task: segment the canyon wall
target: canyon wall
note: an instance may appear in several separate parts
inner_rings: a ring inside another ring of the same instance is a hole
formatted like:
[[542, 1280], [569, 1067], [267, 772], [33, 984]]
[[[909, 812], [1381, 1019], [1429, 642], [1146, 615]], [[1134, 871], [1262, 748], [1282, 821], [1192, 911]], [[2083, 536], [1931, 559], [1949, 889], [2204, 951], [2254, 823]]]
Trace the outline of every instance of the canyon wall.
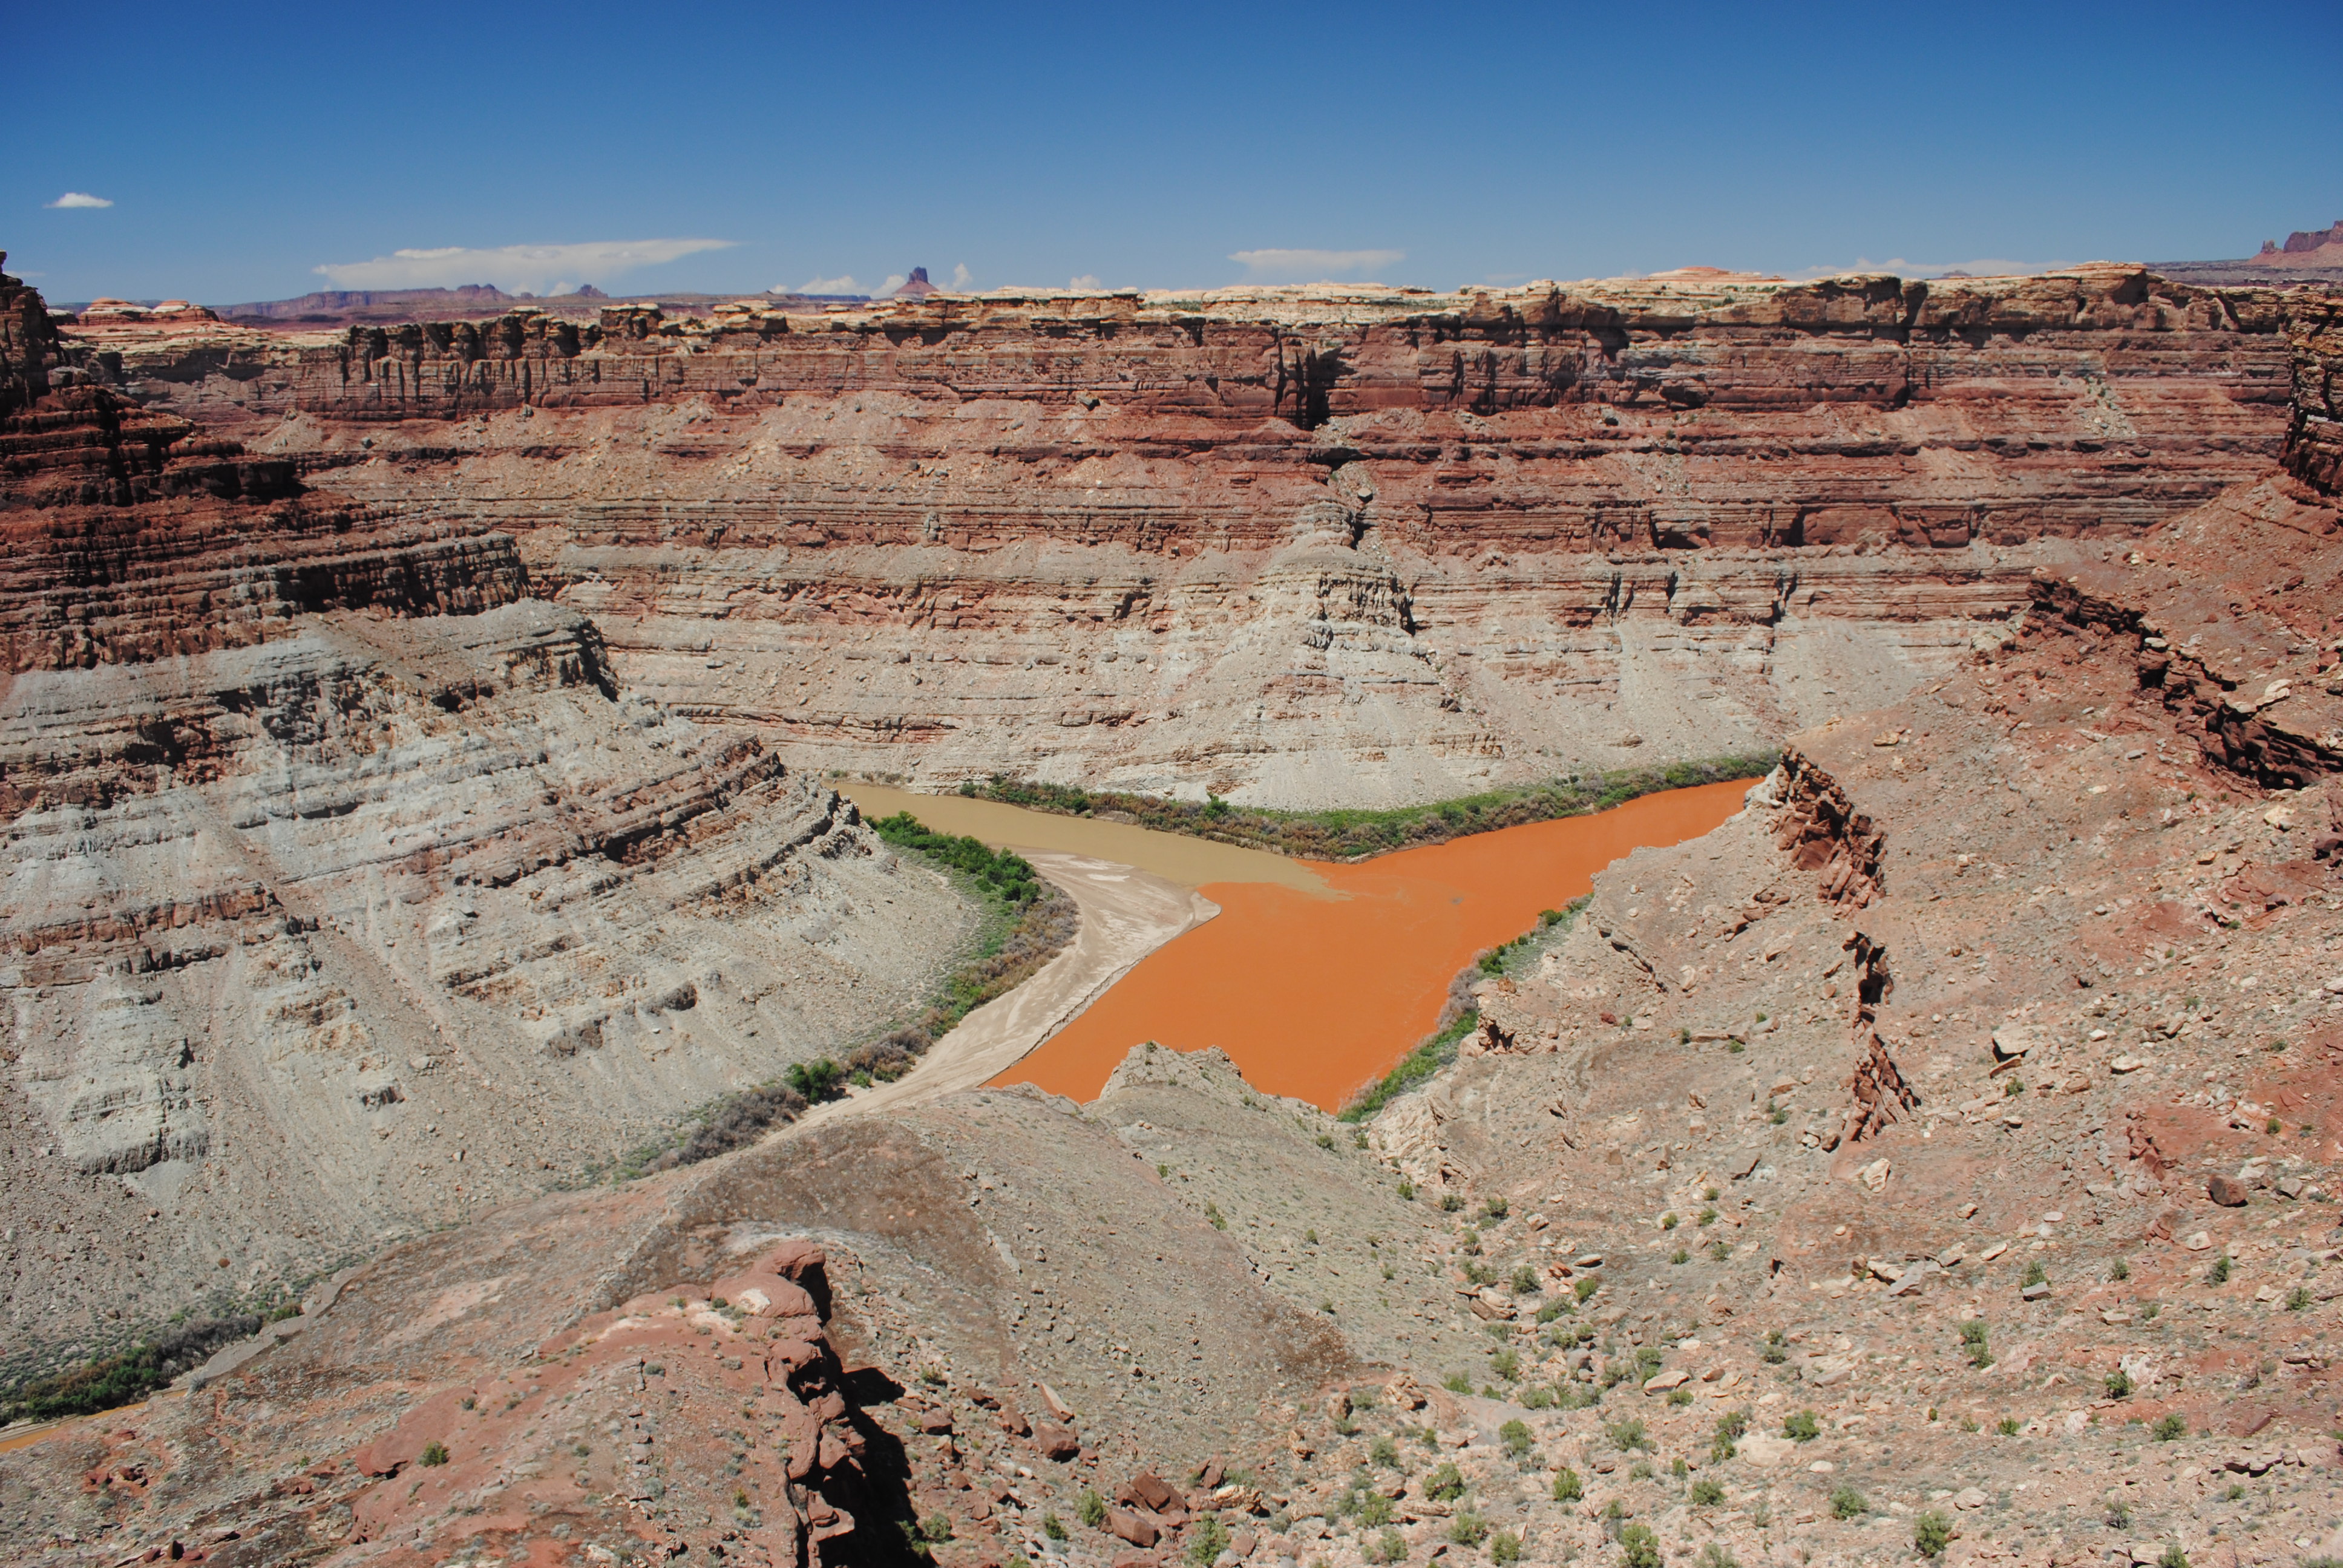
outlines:
[[916, 1014], [973, 926], [966, 903], [933, 873], [903, 868], [838, 795], [783, 764], [769, 736], [689, 720], [621, 687], [592, 621], [537, 594], [511, 535], [303, 486], [287, 457], [253, 455], [222, 431], [134, 401], [55, 337], [36, 293], [0, 278], [0, 1379], [72, 1341], [100, 1343], [191, 1304], [246, 1302], [396, 1235], [579, 1177], [659, 1137], [692, 1109]]
[[156, 413], [226, 429], [386, 515], [458, 534], [510, 533], [537, 592], [592, 616], [626, 684], [695, 717], [753, 724], [807, 762], [941, 782], [993, 770], [1272, 805], [1398, 803], [1566, 772], [1752, 748], [1827, 716], [1893, 699], [2012, 615], [2042, 539], [2126, 540], [2269, 466], [2286, 443], [2293, 305], [2278, 290], [2192, 288], [2110, 265], [2039, 277], [1917, 283], [1877, 276], [1796, 283], [1704, 275], [1443, 295], [1385, 289], [1255, 289], [1198, 294], [942, 297], [807, 314], [742, 304], [684, 321], [624, 305], [587, 327], [539, 315], [298, 336], [202, 325], [69, 328], [79, 361]]

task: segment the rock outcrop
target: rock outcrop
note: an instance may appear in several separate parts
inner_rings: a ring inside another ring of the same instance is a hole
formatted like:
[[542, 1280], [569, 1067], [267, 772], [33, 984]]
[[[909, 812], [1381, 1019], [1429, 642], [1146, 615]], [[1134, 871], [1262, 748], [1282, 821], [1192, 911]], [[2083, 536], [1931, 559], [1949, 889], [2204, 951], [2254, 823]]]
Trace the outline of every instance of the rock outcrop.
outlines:
[[2290, 313], [2289, 337], [2292, 365], [2292, 412], [2284, 457], [2288, 470], [2330, 497], [2343, 487], [2343, 290], [2302, 297]]
[[1273, 805], [1415, 800], [1582, 769], [1746, 749], [1817, 719], [1895, 699], [2026, 600], [2026, 576], [2045, 539], [2129, 538], [2265, 467], [2285, 443], [2293, 297], [2276, 290], [2189, 288], [2128, 266], [2098, 266], [2031, 279], [1783, 281], [1690, 276], [1438, 295], [1388, 289], [1225, 290], [1194, 295], [937, 296], [809, 312], [749, 299], [691, 318], [613, 303], [590, 325], [536, 313], [300, 336], [114, 327], [75, 332], [75, 352], [147, 407], [224, 430], [374, 505], [515, 538], [536, 590], [593, 617], [629, 686], [696, 717], [755, 724], [821, 763], [943, 781], [996, 771]]

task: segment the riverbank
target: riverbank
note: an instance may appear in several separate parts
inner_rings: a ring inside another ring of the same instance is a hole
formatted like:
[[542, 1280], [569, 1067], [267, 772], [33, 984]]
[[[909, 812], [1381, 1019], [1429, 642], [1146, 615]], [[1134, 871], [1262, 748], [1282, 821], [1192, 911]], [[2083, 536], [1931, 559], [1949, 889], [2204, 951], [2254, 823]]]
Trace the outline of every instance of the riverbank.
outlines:
[[1237, 807], [1215, 796], [1200, 802], [1120, 791], [1097, 791], [996, 774], [985, 781], [963, 780], [958, 797], [1114, 825], [1126, 825], [1309, 860], [1354, 863], [1393, 852], [1536, 822], [1601, 813], [1650, 794], [1761, 777], [1777, 765], [1779, 753], [1770, 749], [1647, 768], [1573, 774], [1535, 786], [1496, 790], [1412, 807], [1381, 809], [1272, 810]]

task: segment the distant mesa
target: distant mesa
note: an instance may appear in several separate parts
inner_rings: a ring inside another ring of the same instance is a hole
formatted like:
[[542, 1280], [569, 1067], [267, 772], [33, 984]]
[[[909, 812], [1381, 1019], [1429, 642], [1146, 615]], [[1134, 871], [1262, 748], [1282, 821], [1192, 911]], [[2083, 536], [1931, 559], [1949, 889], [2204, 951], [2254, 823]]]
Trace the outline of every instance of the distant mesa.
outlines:
[[2291, 232], [2282, 246], [2274, 241], [2265, 240], [2254, 262], [2262, 265], [2292, 266], [2333, 266], [2343, 268], [2343, 219], [2339, 219], [2325, 230]]
[[231, 320], [298, 321], [326, 319], [337, 320], [369, 312], [397, 312], [403, 314], [470, 313], [497, 314], [518, 299], [490, 284], [377, 290], [320, 291], [290, 299], [241, 303], [216, 307], [221, 317]]
[[922, 266], [913, 267], [907, 281], [895, 291], [892, 297], [902, 298], [918, 298], [942, 292], [930, 281], [927, 269]]
[[1651, 278], [1671, 280], [1704, 281], [1731, 279], [1750, 279], [1769, 280], [1775, 276], [1704, 266], [1688, 266], [1650, 274]]
[[2343, 279], [2343, 219], [2325, 229], [2291, 232], [2283, 243], [2265, 239], [2258, 255], [2231, 260], [2149, 263], [2158, 274], [2177, 281], [2218, 286], [2330, 287]]

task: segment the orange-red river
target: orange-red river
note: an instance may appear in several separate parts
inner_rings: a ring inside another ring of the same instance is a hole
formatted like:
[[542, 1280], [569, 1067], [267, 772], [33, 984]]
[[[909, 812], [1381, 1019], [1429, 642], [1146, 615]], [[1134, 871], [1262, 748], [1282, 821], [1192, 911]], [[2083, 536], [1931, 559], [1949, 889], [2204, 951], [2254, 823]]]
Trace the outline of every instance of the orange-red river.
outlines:
[[[1433, 1030], [1451, 980], [1477, 952], [1523, 933], [1545, 909], [1558, 909], [1590, 890], [1592, 874], [1638, 847], [1674, 844], [1705, 833], [1739, 810], [1748, 780], [1651, 794], [1602, 814], [1535, 823], [1386, 855], [1356, 865], [1286, 861], [1277, 880], [1203, 880], [1198, 890], [1222, 912], [1153, 952], [1066, 1027], [997, 1081], [1031, 1083], [1084, 1101], [1097, 1097], [1112, 1068], [1141, 1040], [1187, 1050], [1221, 1046], [1258, 1089], [1337, 1109]], [[1036, 848], [1052, 848], [1041, 817], [1027, 831], [950, 827], [940, 819], [951, 798], [912, 798], [906, 804], [938, 827]]]

